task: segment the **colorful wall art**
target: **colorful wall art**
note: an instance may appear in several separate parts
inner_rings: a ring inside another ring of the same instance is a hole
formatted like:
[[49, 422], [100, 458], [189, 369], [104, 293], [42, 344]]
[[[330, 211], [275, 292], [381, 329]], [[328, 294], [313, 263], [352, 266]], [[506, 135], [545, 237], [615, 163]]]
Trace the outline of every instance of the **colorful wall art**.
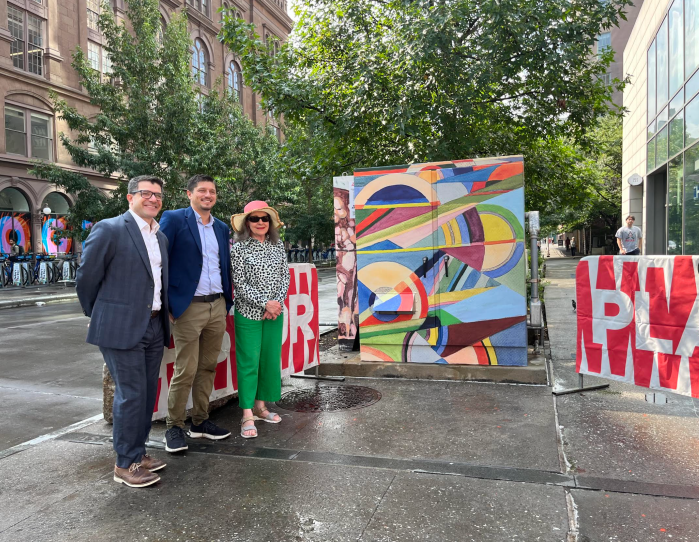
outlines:
[[60, 238], [57, 244], [54, 234], [55, 230], [65, 230], [67, 226], [67, 221], [65, 217], [53, 215], [44, 215], [42, 223], [42, 242], [44, 253], [48, 254], [67, 253], [71, 251], [73, 241], [69, 238]]
[[0, 252], [4, 254], [9, 254], [11, 247], [9, 242], [12, 237], [19, 246], [23, 247], [25, 253], [30, 252], [30, 239], [31, 235], [30, 220], [30, 213], [16, 212], [0, 212]]
[[639, 386], [699, 398], [699, 256], [593, 256], [584, 258], [579, 262], [576, 272], [577, 324], [577, 345], [576, 368], [579, 373], [625, 382]]
[[359, 326], [359, 319], [357, 295], [357, 270], [355, 224], [355, 210], [353, 204], [353, 177], [349, 176], [333, 177], [334, 213], [336, 257], [336, 268], [338, 295], [338, 344], [340, 349], [347, 351], [353, 349]]
[[356, 170], [354, 175], [358, 274], [358, 291], [361, 355], [363, 361], [525, 366], [527, 362], [524, 220], [523, 157], [510, 156]]

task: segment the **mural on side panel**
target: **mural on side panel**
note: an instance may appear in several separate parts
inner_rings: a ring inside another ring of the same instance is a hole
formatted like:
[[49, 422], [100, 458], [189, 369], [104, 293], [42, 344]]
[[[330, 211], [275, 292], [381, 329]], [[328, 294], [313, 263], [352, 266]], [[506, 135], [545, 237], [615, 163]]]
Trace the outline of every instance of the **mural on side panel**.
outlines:
[[362, 361], [377, 361], [524, 366], [527, 360], [523, 157], [513, 156], [355, 170], [355, 193], [358, 291], [361, 355]]
[[333, 177], [336, 266], [338, 297], [338, 343], [341, 350], [352, 350], [359, 326], [359, 319], [357, 301], [357, 274], [355, 223], [354, 208], [350, 200], [353, 178], [352, 176]]

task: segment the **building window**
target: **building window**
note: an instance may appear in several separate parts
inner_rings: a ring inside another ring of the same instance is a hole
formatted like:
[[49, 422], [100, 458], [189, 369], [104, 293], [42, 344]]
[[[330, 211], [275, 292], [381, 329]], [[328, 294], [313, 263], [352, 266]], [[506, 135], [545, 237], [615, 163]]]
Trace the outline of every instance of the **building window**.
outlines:
[[684, 25], [684, 50], [685, 76], [689, 77], [699, 65], [699, 0], [685, 0]]
[[229, 66], [228, 79], [228, 86], [229, 90], [236, 100], [240, 103], [242, 103], [242, 85], [241, 72], [239, 66], [234, 62], [230, 62]]
[[13, 107], [5, 106], [5, 121], [6, 153], [51, 161], [52, 157], [52, 131], [51, 116]]
[[106, 50], [100, 45], [92, 41], [88, 41], [88, 59], [92, 68], [100, 74], [101, 78], [111, 73], [111, 60]]
[[160, 22], [160, 26], [158, 30], [157, 38], [158, 44], [159, 44], [161, 48], [164, 44], [164, 32], [166, 27], [166, 23], [163, 17], [161, 15]]
[[667, 17], [661, 26], [656, 38], [657, 72], [657, 107], [660, 108], [668, 101], [668, 48]]
[[101, 8], [100, 0], [87, 0], [87, 22], [88, 28], [93, 29], [91, 30], [99, 31], [99, 24], [98, 24]]
[[607, 49], [611, 49], [611, 33], [609, 32], [598, 35], [597, 44], [597, 56], [600, 57]]
[[670, 122], [669, 143], [670, 149], [669, 153], [671, 157], [681, 151], [684, 147], [684, 128], [683, 115], [684, 111], [682, 109]]
[[187, 0], [187, 4], [193, 7], [200, 12], [207, 16], [208, 16], [208, 8], [209, 0]]
[[648, 120], [654, 118], [656, 113], [656, 44], [654, 40], [648, 51], [647, 60], [647, 110]]
[[14, 67], [25, 70], [38, 75], [43, 75], [43, 20], [29, 13], [8, 4], [8, 27], [14, 40], [11, 44], [10, 52]]
[[684, 165], [684, 254], [689, 255], [699, 255], [699, 144], [686, 151]]
[[667, 247], [667, 255], [682, 255], [682, 218], [683, 196], [683, 158], [681, 155], [669, 162], [668, 169], [668, 186], [667, 215], [668, 224]]
[[201, 39], [196, 39], [194, 43], [192, 62], [192, 71], [195, 82], [203, 86], [207, 86], [207, 74], [208, 70], [206, 49]]
[[601, 76], [601, 79], [604, 85], [609, 86], [610, 86], [612, 81], [611, 78], [611, 73], [607, 72]]
[[683, 0], [675, 0], [669, 13], [669, 93], [672, 95], [681, 87], [684, 81], [683, 36]]

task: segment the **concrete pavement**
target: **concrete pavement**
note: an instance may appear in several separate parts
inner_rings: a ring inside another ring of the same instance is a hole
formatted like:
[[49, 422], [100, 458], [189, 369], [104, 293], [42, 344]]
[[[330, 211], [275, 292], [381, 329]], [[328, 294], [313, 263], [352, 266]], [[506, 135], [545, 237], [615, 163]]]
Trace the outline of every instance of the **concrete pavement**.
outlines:
[[[699, 425], [696, 401], [674, 395], [666, 405], [646, 403], [644, 389], [612, 382], [609, 390], [554, 398], [549, 387], [456, 382], [348, 379], [345, 384], [292, 380], [297, 390], [353, 385], [373, 388], [382, 398], [366, 408], [333, 412], [297, 412], [276, 408], [284, 420], [280, 425], [259, 424], [260, 438], [247, 441], [236, 435], [241, 413], [234, 401], [211, 414], [215, 422], [233, 429], [234, 437], [218, 442], [191, 441], [188, 453], [171, 457], [159, 448], [165, 425], [154, 424], [152, 454], [169, 460], [159, 484], [144, 490], [130, 489], [112, 482], [113, 454], [109, 440], [111, 428], [101, 421], [23, 449], [8, 449], [0, 463], [0, 541], [84, 540], [367, 541], [640, 541], [699, 541], [699, 471], [696, 460]], [[564, 389], [577, 383], [574, 367], [575, 314], [571, 307], [576, 260], [560, 258], [548, 263], [546, 301], [554, 386]]]

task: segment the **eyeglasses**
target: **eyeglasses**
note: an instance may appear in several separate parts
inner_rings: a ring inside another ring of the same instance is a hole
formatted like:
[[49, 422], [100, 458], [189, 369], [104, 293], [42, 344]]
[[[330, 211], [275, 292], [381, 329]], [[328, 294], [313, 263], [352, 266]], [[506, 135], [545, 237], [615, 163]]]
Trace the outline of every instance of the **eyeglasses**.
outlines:
[[163, 193], [161, 192], [154, 192], [147, 190], [138, 190], [131, 193], [133, 194], [140, 193], [142, 198], [147, 200], [152, 198], [154, 195], [157, 200], [161, 201], [163, 198]]
[[270, 221], [270, 217], [267, 215], [263, 215], [265, 216], [248, 216], [247, 219], [249, 222], [256, 223], [260, 221], [266, 223]]

